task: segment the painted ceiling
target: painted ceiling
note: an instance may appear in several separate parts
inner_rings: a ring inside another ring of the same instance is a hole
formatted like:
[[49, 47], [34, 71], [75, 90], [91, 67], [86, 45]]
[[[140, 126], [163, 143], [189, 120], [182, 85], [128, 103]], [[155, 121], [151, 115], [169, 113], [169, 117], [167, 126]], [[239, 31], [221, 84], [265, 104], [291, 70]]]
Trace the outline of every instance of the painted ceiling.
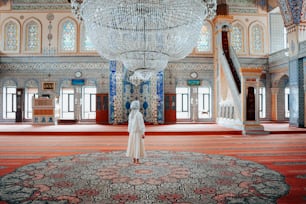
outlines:
[[279, 6], [284, 20], [285, 26], [288, 26], [296, 24], [305, 23], [306, 23], [306, 0], [294, 0], [296, 1], [290, 0], [278, 0]]

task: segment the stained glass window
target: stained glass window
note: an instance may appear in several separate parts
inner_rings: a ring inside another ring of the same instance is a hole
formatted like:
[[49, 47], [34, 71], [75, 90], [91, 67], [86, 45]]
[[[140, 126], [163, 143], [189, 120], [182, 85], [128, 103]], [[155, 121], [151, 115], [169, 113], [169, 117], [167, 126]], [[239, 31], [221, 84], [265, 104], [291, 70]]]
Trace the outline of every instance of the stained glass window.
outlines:
[[252, 48], [252, 52], [258, 53], [263, 52], [263, 34], [262, 27], [260, 25], [256, 25], [252, 27], [251, 32], [252, 40], [251, 38]]
[[81, 50], [84, 51], [94, 51], [96, 50], [93, 43], [91, 41], [86, 31], [84, 24], [82, 24], [82, 30], [81, 28], [82, 33], [81, 44]]
[[70, 20], [66, 20], [62, 25], [61, 30], [61, 51], [76, 51], [76, 26], [74, 22]]
[[39, 25], [35, 22], [34, 21], [30, 21], [26, 26], [26, 31], [25, 33], [26, 37], [25, 44], [26, 42], [25, 50], [28, 51], [32, 51], [34, 52], [39, 51], [40, 47], [40, 29]]
[[19, 51], [19, 29], [17, 23], [13, 22], [14, 21], [9, 21], [5, 26], [4, 31], [5, 29], [5, 35], [4, 33], [5, 38], [4, 43], [4, 50], [7, 51]]
[[242, 26], [238, 25], [234, 25], [236, 26], [233, 26], [233, 29], [231, 35], [231, 44], [234, 49], [237, 53], [239, 53], [243, 52], [243, 32], [244, 34]]
[[202, 52], [212, 51], [211, 50], [212, 34], [211, 30], [211, 26], [207, 23], [203, 25], [201, 32], [200, 38], [197, 45], [197, 51]]

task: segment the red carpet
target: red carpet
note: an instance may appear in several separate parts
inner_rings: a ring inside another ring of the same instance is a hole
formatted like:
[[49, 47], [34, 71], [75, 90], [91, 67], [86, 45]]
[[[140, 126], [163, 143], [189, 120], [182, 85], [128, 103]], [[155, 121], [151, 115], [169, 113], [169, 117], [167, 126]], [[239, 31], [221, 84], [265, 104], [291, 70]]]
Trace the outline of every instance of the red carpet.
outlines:
[[[228, 134], [225, 129], [221, 135], [222, 129], [213, 124], [193, 124], [185, 125], [153, 126], [147, 129], [152, 132], [158, 132], [160, 129], [161, 136], [156, 135], [151, 137], [148, 133], [145, 141], [147, 150], [166, 150], [192, 152], [198, 152], [208, 154], [219, 154], [237, 157], [243, 160], [250, 160], [264, 165], [273, 170], [277, 171], [286, 177], [286, 182], [290, 185], [289, 194], [279, 199], [277, 203], [281, 203], [295, 204], [306, 203], [306, 134], [305, 129], [295, 128], [289, 128], [287, 124], [268, 124], [264, 126], [266, 130], [272, 131], [271, 135], [259, 135], [245, 136], [234, 134]], [[24, 165], [39, 162], [49, 158], [70, 155], [85, 153], [126, 150], [127, 136], [114, 136], [116, 134], [99, 136], [89, 136], [85, 134], [78, 136], [73, 136], [77, 131], [86, 132], [115, 132], [121, 129], [121, 133], [127, 127], [121, 126], [117, 127], [111, 126], [112, 130], [107, 130], [105, 126], [93, 125], [63, 126], [39, 127], [8, 125], [0, 125], [1, 136], [0, 137], [0, 176], [7, 174]], [[171, 132], [177, 131], [180, 137], [167, 136], [167, 129]], [[66, 132], [61, 136], [54, 136], [50, 130]], [[195, 130], [204, 132], [202, 137], [200, 133], [196, 136], [193, 136]], [[6, 131], [16, 132], [14, 136], [5, 135]], [[34, 136], [24, 134], [24, 132], [32, 132]], [[214, 134], [214, 129], [221, 134]], [[281, 134], [273, 131], [283, 131]], [[68, 131], [75, 129], [71, 133]], [[102, 128], [98, 130], [95, 128]], [[37, 137], [41, 135], [44, 137]]]
[[[123, 136], [127, 136], [127, 125], [107, 125], [91, 124], [67, 125], [45, 126], [34, 126], [30, 124], [21, 124], [19, 125], [0, 125], [0, 135], [40, 135], [73, 135], [77, 136], [86, 134], [87, 135], [110, 136], [110, 135]], [[229, 128], [222, 127], [215, 124], [174, 124], [172, 125], [146, 125], [146, 134], [151, 136], [156, 135], [176, 135], [174, 136], [185, 135], [187, 133], [191, 135], [207, 135], [211, 134], [216, 135], [223, 135], [224, 133], [234, 135], [241, 135], [242, 131]]]
[[206, 203], [210, 204], [231, 203], [246, 203], [250, 204], [269, 203], [276, 203], [278, 198], [288, 193], [289, 187], [284, 181], [284, 177], [277, 172], [257, 163], [221, 155], [212, 155], [190, 152], [158, 151], [147, 151], [147, 157], [140, 159], [141, 165], [132, 164], [132, 159], [125, 156], [125, 151], [100, 152], [53, 158], [19, 168], [13, 173], [0, 177], [0, 198], [11, 203], [78, 203], [82, 204], [95, 203], [105, 204], [142, 203], [146, 204], [163, 203], [175, 203], [195, 204]]

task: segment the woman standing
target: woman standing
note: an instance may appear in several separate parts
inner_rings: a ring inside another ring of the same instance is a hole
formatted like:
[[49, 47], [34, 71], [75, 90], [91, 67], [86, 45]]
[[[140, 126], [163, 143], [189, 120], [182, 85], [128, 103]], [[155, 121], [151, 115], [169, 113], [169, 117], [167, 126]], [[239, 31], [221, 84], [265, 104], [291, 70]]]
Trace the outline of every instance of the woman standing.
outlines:
[[140, 105], [138, 100], [134, 101], [132, 101], [130, 108], [131, 108], [131, 112], [130, 112], [128, 120], [128, 129], [129, 135], [127, 153], [126, 151], [126, 156], [133, 158], [133, 162], [136, 164], [139, 164], [139, 159], [145, 156], [144, 140], [145, 136], [145, 126], [142, 113], [139, 111]]

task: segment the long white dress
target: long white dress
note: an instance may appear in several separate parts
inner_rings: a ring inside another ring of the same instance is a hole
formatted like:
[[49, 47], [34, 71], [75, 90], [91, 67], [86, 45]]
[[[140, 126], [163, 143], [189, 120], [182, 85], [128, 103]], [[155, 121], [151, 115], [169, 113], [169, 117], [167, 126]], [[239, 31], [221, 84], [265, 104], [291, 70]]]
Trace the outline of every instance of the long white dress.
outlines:
[[126, 156], [137, 159], [144, 157], [145, 155], [144, 139], [141, 137], [144, 135], [145, 131], [145, 126], [142, 114], [140, 113], [138, 109], [135, 109], [130, 112], [128, 123], [128, 129], [129, 135], [127, 153], [126, 151]]

